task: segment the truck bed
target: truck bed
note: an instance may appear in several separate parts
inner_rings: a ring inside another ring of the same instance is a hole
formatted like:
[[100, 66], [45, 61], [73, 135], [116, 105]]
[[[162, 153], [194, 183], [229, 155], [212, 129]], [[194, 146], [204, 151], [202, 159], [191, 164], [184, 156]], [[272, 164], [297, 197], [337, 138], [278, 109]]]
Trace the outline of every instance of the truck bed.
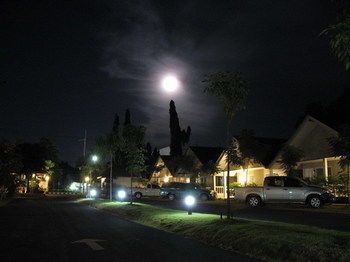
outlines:
[[244, 201], [246, 200], [246, 196], [250, 194], [256, 194], [262, 197], [263, 199], [264, 187], [234, 187], [234, 199], [242, 201]]

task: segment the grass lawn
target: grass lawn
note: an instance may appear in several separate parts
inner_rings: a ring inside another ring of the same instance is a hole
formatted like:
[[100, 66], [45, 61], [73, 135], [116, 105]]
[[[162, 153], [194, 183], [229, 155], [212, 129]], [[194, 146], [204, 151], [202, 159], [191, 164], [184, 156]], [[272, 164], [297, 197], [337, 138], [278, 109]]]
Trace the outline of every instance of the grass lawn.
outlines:
[[283, 223], [240, 219], [230, 220], [222, 219], [217, 215], [194, 213], [190, 217], [187, 212], [156, 207], [150, 205], [138, 203], [130, 205], [126, 202], [111, 202], [104, 200], [80, 199], [77, 202], [110, 212], [128, 220], [166, 231], [183, 235], [190, 238], [195, 239], [210, 245], [252, 256], [258, 258], [269, 261], [350, 261], [350, 233], [331, 230], [321, 229], [314, 227]]
[[[329, 213], [350, 214], [350, 205], [344, 204], [329, 204], [325, 205], [322, 207], [317, 209], [311, 208], [306, 205], [300, 204], [267, 204], [263, 207], [268, 209], [289, 210], [301, 210], [305, 212], [327, 213]], [[232, 200], [231, 199], [231, 204], [232, 208], [236, 210], [249, 208], [244, 204], [246, 203], [238, 201]], [[207, 205], [220, 205], [225, 206], [227, 200], [223, 200], [219, 199], [220, 200], [208, 201], [204, 203]]]

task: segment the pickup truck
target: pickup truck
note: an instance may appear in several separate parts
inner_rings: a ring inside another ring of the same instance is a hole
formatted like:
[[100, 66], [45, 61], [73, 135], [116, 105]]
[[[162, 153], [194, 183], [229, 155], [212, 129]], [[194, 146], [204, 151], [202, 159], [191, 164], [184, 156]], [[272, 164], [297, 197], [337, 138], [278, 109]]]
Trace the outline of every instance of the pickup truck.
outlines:
[[334, 198], [327, 190], [320, 187], [309, 185], [299, 178], [282, 176], [270, 176], [265, 178], [263, 187], [235, 187], [234, 190], [235, 199], [238, 200], [245, 201], [248, 206], [253, 207], [257, 207], [262, 205], [265, 203], [304, 203], [313, 208], [320, 208], [324, 204], [332, 201]]
[[158, 185], [148, 184], [147, 185], [145, 188], [134, 188], [133, 186], [132, 191], [135, 198], [140, 199], [144, 196], [155, 196], [159, 197], [160, 195], [160, 188]]

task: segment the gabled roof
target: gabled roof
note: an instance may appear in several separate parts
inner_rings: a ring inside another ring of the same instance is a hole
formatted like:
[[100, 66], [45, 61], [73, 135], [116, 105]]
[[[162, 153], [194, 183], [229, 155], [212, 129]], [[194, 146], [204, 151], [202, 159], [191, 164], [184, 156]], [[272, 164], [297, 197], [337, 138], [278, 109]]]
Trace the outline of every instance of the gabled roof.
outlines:
[[177, 157], [171, 156], [165, 155], [167, 156], [159, 156], [159, 159], [161, 159], [166, 167], [174, 177], [188, 177], [191, 175], [189, 174], [181, 168], [181, 157]]
[[270, 138], [259, 137], [255, 137], [255, 140], [260, 144], [259, 149], [260, 149], [256, 156], [258, 161], [266, 167], [268, 166], [282, 147], [283, 145], [286, 141], [286, 139]]
[[[281, 148], [285, 142], [287, 140], [285, 139], [276, 138], [258, 137], [253, 137], [254, 145], [256, 149], [254, 157], [257, 161], [256, 165], [262, 165], [266, 167], [268, 167], [268, 166], [274, 158], [277, 153]], [[219, 161], [226, 154], [223, 151], [219, 158]], [[235, 136], [233, 137], [239, 140], [241, 136]]]
[[[307, 115], [290, 138], [288, 140], [284, 145], [289, 145], [294, 146], [299, 148], [303, 151], [304, 155], [303, 160], [311, 160], [334, 156], [333, 155], [328, 141], [330, 137], [338, 136], [338, 132], [318, 120], [314, 118], [309, 115]], [[270, 168], [274, 167], [278, 161], [282, 152], [283, 151], [279, 150], [270, 164]]]
[[224, 149], [223, 147], [209, 147], [195, 146], [191, 146], [189, 147], [196, 156], [200, 162], [204, 165], [206, 165], [209, 161], [213, 161], [214, 163], [217, 161]]

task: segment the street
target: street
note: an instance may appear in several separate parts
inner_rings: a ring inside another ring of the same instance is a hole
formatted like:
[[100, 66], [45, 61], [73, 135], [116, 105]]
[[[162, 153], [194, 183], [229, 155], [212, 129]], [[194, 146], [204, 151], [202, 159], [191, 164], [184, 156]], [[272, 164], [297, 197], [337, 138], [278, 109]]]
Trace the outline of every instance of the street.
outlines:
[[239, 261], [256, 261], [245, 256], [207, 246], [196, 241], [124, 220], [105, 212], [77, 204], [70, 200], [41, 198], [43, 199], [17, 199], [0, 208], [0, 236], [1, 240], [0, 251], [0, 261], [114, 261]]
[[[346, 231], [350, 231], [350, 213], [346, 214], [327, 211], [328, 207], [323, 208], [327, 210], [314, 210], [303, 205], [280, 205], [272, 204], [259, 208], [248, 208], [242, 203], [239, 204], [232, 202], [232, 213], [234, 217], [250, 219], [266, 220], [296, 224], [300, 224], [314, 226], [322, 228]], [[222, 212], [225, 216], [226, 208], [224, 201], [209, 201], [205, 202], [198, 202], [193, 211], [196, 212], [214, 214], [219, 214]], [[186, 206], [179, 200], [171, 201], [167, 199], [153, 198], [142, 198], [139, 202], [161, 207], [166, 208], [186, 210]]]

